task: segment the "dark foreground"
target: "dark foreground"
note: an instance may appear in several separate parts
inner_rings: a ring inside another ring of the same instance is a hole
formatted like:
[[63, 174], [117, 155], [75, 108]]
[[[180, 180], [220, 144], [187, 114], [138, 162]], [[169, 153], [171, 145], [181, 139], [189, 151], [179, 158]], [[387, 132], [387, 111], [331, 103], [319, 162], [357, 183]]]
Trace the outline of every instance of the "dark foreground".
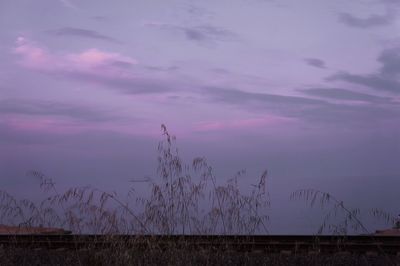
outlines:
[[237, 236], [124, 236], [46, 235], [0, 235], [0, 265], [7, 265], [224, 265], [368, 265], [400, 265], [400, 237], [396, 236]]

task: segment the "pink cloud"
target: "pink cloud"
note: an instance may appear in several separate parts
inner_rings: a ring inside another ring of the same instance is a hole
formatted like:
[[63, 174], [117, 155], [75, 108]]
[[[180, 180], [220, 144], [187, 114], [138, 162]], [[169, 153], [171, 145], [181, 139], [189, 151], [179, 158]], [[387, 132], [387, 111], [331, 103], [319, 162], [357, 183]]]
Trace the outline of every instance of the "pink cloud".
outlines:
[[82, 128], [76, 124], [69, 122], [65, 121], [61, 121], [57, 118], [45, 117], [36, 118], [15, 116], [14, 117], [10, 117], [4, 121], [7, 126], [12, 129], [24, 132], [33, 133], [39, 133], [43, 132], [48, 133], [61, 133], [65, 134], [76, 133], [82, 131]]
[[133, 58], [116, 53], [102, 51], [96, 48], [91, 48], [78, 53], [53, 53], [33, 42], [23, 37], [19, 37], [16, 42], [14, 53], [20, 57], [18, 62], [21, 66], [55, 76], [60, 76], [71, 80], [88, 82], [98, 84], [128, 94], [163, 93], [176, 89], [176, 81], [171, 82], [170, 76], [165, 77], [161, 73], [157, 74], [143, 71], [144, 67], [137, 66], [138, 62]]
[[14, 51], [14, 53], [19, 55], [20, 59], [19, 63], [23, 66], [36, 70], [50, 72], [77, 72], [86, 74], [107, 76], [114, 77], [119, 76], [126, 77], [129, 73], [126, 68], [137, 63], [137, 61], [127, 56], [120, 55], [119, 53], [113, 53], [101, 51], [95, 48], [91, 48], [79, 53], [72, 53], [56, 54], [52, 53], [46, 49], [41, 47], [37, 44], [23, 37], [18, 37]]
[[65, 61], [75, 66], [78, 65], [82, 65], [86, 67], [99, 67], [109, 65], [116, 62], [130, 64], [134, 64], [138, 63], [134, 59], [121, 55], [117, 53], [111, 53], [103, 52], [95, 48], [91, 48], [81, 53], [75, 54], [69, 54], [64, 57]]
[[45, 69], [50, 69], [51, 64], [56, 61], [46, 50], [36, 45], [23, 37], [18, 37], [16, 42], [16, 46], [14, 50], [15, 54], [21, 55], [22, 59], [19, 63], [25, 67]]

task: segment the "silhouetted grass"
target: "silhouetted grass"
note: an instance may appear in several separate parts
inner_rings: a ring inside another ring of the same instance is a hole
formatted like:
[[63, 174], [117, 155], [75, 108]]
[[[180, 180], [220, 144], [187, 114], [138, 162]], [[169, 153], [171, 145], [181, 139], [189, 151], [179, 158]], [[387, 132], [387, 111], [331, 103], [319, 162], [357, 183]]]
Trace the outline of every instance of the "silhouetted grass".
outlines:
[[158, 178], [148, 179], [150, 187], [148, 197], [138, 197], [134, 191], [134, 182], [127, 196], [123, 197], [114, 192], [103, 191], [93, 187], [73, 187], [63, 192], [59, 192], [53, 180], [38, 171], [30, 171], [30, 175], [40, 180], [40, 186], [47, 195], [39, 204], [25, 199], [20, 201], [5, 191], [0, 191], [0, 223], [23, 226], [35, 226], [62, 227], [76, 233], [111, 234], [253, 234], [264, 234], [268, 232], [267, 223], [269, 218], [267, 212], [270, 202], [267, 190], [267, 171], [263, 173], [251, 190], [250, 194], [244, 194], [239, 187], [238, 180], [245, 172], [240, 171], [223, 185], [219, 185], [211, 167], [204, 158], [194, 158], [191, 164], [186, 164], [181, 158], [175, 144], [176, 140], [168, 131], [164, 124], [161, 127], [164, 138], [158, 145]]
[[[361, 213], [360, 209], [347, 206], [344, 202], [330, 193], [321, 191], [317, 189], [301, 189], [291, 193], [290, 198], [292, 200], [304, 200], [311, 208], [317, 205], [326, 211], [322, 223], [319, 227], [316, 234], [321, 234], [325, 233], [332, 234], [345, 235], [357, 233], [368, 234], [373, 234], [374, 232], [367, 228], [360, 217]], [[369, 211], [370, 216], [383, 221], [389, 225], [395, 225], [396, 220], [394, 215], [381, 209], [374, 208]]]

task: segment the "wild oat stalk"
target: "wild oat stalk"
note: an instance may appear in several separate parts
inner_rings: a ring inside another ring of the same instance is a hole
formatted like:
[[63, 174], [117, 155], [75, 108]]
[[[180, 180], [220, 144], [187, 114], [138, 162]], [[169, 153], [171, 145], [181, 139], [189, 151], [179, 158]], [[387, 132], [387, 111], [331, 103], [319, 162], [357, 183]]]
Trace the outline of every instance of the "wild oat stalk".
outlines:
[[[218, 186], [216, 178], [211, 167], [204, 158], [199, 157], [194, 159], [191, 165], [187, 165], [183, 162], [175, 145], [176, 138], [170, 134], [163, 124], [162, 130], [165, 140], [159, 143], [158, 172], [162, 180], [155, 182], [151, 182], [151, 198], [139, 199], [144, 207], [143, 220], [145, 224], [149, 224], [155, 233], [168, 234], [179, 234], [222, 233], [226, 234], [243, 233], [267, 232], [266, 223], [269, 217], [263, 213], [269, 205], [269, 198], [266, 189], [266, 172], [261, 176], [260, 181], [249, 196], [243, 195], [238, 187], [237, 178], [245, 172], [240, 172], [224, 186]], [[204, 211], [203, 207], [208, 207], [208, 211]]]
[[[322, 234], [324, 230], [328, 227], [329, 231], [335, 234], [348, 235], [348, 228], [351, 227], [354, 231], [358, 231], [360, 229], [365, 233], [370, 234], [370, 232], [364, 225], [359, 218], [360, 210], [357, 208], [350, 208], [345, 205], [343, 201], [341, 201], [329, 193], [323, 192], [319, 190], [313, 189], [301, 189], [291, 193], [290, 198], [292, 200], [304, 200], [312, 207], [318, 204], [323, 208], [328, 205], [330, 208], [324, 218], [323, 222], [319, 228], [317, 233]], [[342, 214], [342, 219], [339, 223], [331, 224], [327, 223], [333, 218], [339, 217], [337, 216]]]
[[40, 188], [48, 195], [38, 205], [28, 200], [19, 201], [4, 191], [0, 191], [0, 222], [31, 226], [43, 225], [64, 227], [76, 233], [115, 234], [226, 234], [245, 234], [264, 233], [268, 232], [266, 224], [269, 218], [266, 212], [270, 204], [269, 196], [266, 188], [267, 172], [265, 171], [249, 195], [242, 193], [237, 180], [244, 175], [246, 171], [240, 171], [224, 185], [219, 185], [211, 167], [204, 158], [195, 158], [191, 164], [185, 164], [181, 158], [175, 144], [176, 138], [169, 133], [166, 127], [162, 124], [161, 128], [164, 139], [158, 145], [158, 169], [159, 179], [148, 179], [150, 187], [150, 196], [142, 198], [135, 196], [134, 187], [131, 188], [125, 201], [114, 192], [108, 192], [87, 186], [83, 187], [73, 187], [61, 193], [57, 190], [55, 182], [50, 178], [37, 171], [32, 171], [28, 174], [40, 180]]
[[390, 224], [396, 227], [396, 223], [397, 219], [396, 218], [393, 214], [383, 210], [375, 208], [374, 208], [369, 211], [369, 212], [373, 217], [378, 219], [379, 220], [383, 220], [386, 224]]

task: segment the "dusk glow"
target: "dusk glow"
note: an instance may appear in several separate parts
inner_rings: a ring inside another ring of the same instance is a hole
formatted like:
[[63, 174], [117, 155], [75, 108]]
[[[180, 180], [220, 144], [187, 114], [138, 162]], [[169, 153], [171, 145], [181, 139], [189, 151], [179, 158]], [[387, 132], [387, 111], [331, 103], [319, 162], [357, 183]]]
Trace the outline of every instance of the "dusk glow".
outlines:
[[322, 1], [310, 0], [295, 1], [279, 0], [151, 0], [147, 1], [67, 0], [1, 0], [0, 5], [0, 187], [17, 195], [37, 196], [35, 181], [24, 175], [29, 170], [39, 170], [53, 177], [60, 186], [87, 185], [124, 192], [130, 179], [156, 175], [157, 142], [162, 139], [161, 124], [165, 124], [172, 135], [176, 135], [179, 152], [188, 162], [195, 156], [205, 156], [222, 182], [241, 169], [247, 169], [247, 174], [240, 182], [244, 188], [254, 183], [265, 168], [269, 170], [267, 187], [271, 195], [271, 232], [312, 232], [319, 220], [312, 221], [309, 209], [298, 202], [289, 202], [289, 194], [296, 189], [312, 187], [331, 192], [351, 205], [364, 209], [381, 208], [396, 215], [400, 210], [398, 189], [400, 184], [400, 3], [389, 0]]

